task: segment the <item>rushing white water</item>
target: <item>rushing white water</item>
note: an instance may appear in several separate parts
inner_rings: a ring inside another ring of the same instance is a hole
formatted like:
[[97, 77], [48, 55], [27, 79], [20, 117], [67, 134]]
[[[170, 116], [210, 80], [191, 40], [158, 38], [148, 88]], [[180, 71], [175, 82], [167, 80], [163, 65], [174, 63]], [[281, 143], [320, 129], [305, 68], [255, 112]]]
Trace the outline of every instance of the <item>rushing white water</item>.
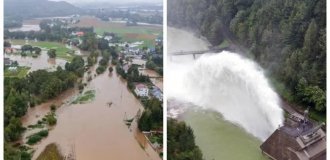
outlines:
[[169, 62], [166, 80], [167, 84], [167, 92], [168, 98], [173, 98], [182, 101], [189, 102], [206, 109], [210, 109], [221, 113], [225, 119], [242, 127], [248, 132], [260, 139], [265, 140], [283, 121], [283, 112], [280, 106], [280, 101], [278, 96], [273, 90], [269, 84], [262, 70], [256, 63], [237, 54], [226, 51], [215, 54], [206, 54], [200, 57], [196, 60], [188, 60], [179, 62]]

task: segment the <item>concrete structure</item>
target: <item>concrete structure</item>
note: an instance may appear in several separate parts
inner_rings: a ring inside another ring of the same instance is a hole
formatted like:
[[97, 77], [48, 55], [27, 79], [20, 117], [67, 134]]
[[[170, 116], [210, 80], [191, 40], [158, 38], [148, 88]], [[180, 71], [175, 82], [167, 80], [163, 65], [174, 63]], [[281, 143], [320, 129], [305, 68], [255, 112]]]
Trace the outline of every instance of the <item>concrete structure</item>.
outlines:
[[136, 83], [135, 89], [136, 90], [134, 90], [137, 95], [143, 97], [147, 97], [149, 93], [149, 90], [147, 86], [141, 83], [137, 84]]
[[325, 124], [318, 124], [312, 121], [307, 118], [307, 111], [305, 111], [305, 115], [303, 116], [297, 113], [292, 114], [285, 120], [285, 124], [274, 132], [260, 147], [263, 153], [267, 155], [270, 158], [276, 160], [326, 160], [326, 136], [325, 132], [320, 128]]

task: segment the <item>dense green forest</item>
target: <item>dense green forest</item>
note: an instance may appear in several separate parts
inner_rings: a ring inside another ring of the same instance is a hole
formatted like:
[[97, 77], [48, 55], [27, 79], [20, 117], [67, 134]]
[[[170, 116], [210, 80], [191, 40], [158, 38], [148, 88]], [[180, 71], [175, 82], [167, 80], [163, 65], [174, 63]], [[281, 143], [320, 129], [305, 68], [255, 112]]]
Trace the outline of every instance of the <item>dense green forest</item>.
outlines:
[[169, 119], [168, 122], [167, 127], [168, 125], [167, 132], [167, 137], [168, 135], [167, 144], [168, 145], [167, 156], [168, 160], [202, 160], [203, 156], [201, 151], [198, 146], [195, 145], [195, 138], [193, 134], [193, 130], [183, 122], [179, 122], [179, 121], [173, 119]]
[[225, 43], [229, 43], [239, 47], [241, 51], [258, 62], [262, 67], [266, 69], [267, 73], [280, 95], [288, 101], [305, 107], [310, 106], [321, 115], [325, 116], [326, 110], [326, 0], [224, 0], [168, 0], [168, 15], [169, 25], [181, 28], [189, 28], [206, 37], [213, 46], [218, 46]]

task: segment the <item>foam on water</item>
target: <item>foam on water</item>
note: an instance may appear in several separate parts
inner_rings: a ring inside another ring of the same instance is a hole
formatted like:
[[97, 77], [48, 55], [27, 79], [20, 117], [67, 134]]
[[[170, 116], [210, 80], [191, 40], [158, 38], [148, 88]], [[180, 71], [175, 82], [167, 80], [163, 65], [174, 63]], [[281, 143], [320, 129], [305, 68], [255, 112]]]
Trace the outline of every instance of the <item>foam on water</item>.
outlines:
[[269, 84], [261, 68], [254, 62], [235, 53], [224, 51], [223, 52], [214, 54], [206, 54], [195, 60], [191, 60], [179, 63], [177, 62], [169, 62], [166, 79], [167, 83], [167, 97], [191, 103], [203, 108], [213, 110], [221, 113], [225, 119], [242, 127], [248, 132], [261, 140], [265, 140], [277, 127], [283, 123], [283, 112], [280, 106], [280, 100], [278, 96], [273, 90]]

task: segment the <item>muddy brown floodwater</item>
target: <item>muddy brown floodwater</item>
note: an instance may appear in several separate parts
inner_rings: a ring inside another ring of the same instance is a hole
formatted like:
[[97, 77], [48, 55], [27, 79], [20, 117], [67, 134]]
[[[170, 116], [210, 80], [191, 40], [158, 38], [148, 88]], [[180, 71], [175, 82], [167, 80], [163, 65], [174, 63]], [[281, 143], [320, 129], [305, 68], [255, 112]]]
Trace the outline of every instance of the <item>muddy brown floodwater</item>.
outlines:
[[67, 61], [62, 59], [59, 59], [49, 58], [47, 54], [47, 51], [42, 51], [40, 55], [41, 56], [39, 56], [35, 58], [27, 56], [28, 57], [23, 57], [19, 54], [5, 54], [6, 59], [7, 58], [10, 58], [10, 60], [17, 61], [20, 66], [27, 66], [32, 68], [28, 71], [30, 72], [42, 69], [45, 69], [49, 71], [52, 71], [56, 70], [57, 66], [61, 66], [63, 69]]
[[[152, 149], [143, 136], [137, 129], [136, 118], [129, 129], [124, 122], [125, 119], [133, 118], [138, 112], [143, 110], [143, 107], [137, 99], [127, 90], [126, 83], [116, 75], [115, 70], [110, 76], [107, 72], [96, 77], [86, 86], [85, 90], [95, 90], [95, 100], [89, 103], [83, 104], [69, 104], [65, 103], [72, 95], [63, 96], [59, 103], [64, 103], [56, 112], [57, 118], [57, 125], [50, 130], [48, 137], [44, 139], [39, 143], [33, 146], [35, 152], [32, 159], [36, 159], [46, 146], [51, 143], [55, 143], [59, 145], [62, 153], [67, 156], [71, 154], [76, 160], [107, 159], [139, 159], [144, 160], [148, 159], [159, 160], [160, 158], [156, 152]], [[34, 109], [30, 109], [27, 114], [23, 119], [23, 125], [25, 126], [42, 118], [42, 116], [37, 117], [35, 113]], [[109, 102], [113, 102], [110, 108], [108, 105]], [[43, 105], [34, 107], [37, 109]]]

